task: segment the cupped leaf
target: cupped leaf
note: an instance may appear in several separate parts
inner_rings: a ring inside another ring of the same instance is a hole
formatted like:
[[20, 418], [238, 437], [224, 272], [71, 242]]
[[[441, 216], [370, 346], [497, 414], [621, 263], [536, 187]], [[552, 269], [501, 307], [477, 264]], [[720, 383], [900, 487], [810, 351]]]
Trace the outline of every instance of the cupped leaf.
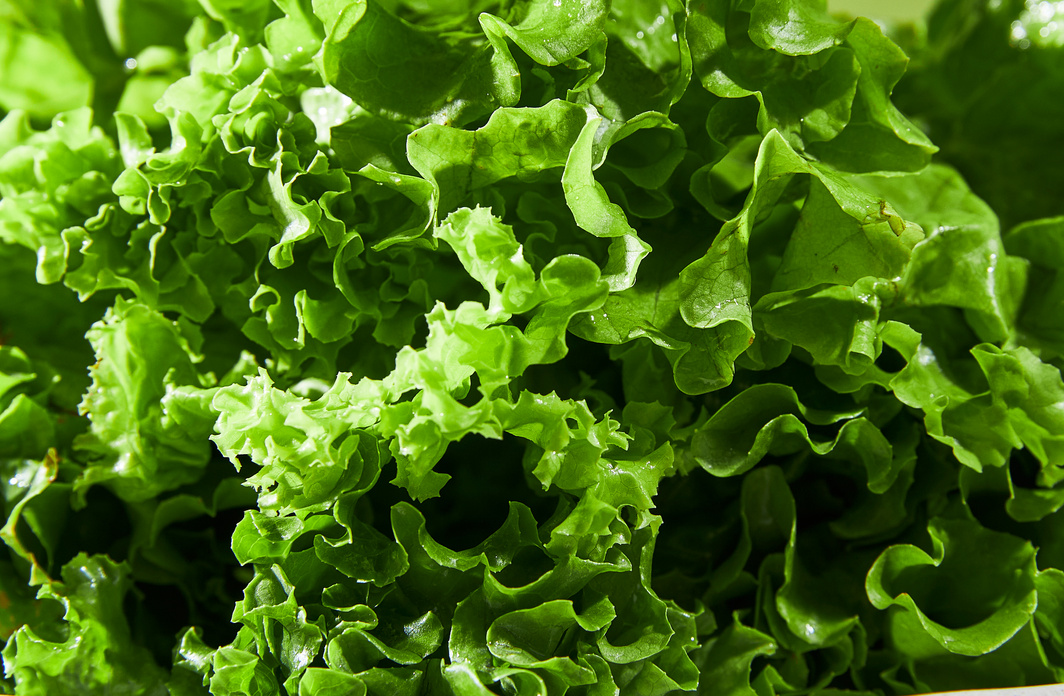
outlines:
[[[877, 609], [889, 610], [888, 634], [894, 648], [915, 657], [924, 657], [943, 651], [964, 655], [983, 655], [1002, 646], [1028, 623], [1037, 606], [1035, 550], [1029, 543], [1011, 535], [985, 529], [972, 519], [934, 519], [928, 526], [933, 555], [913, 545], [896, 545], [884, 550], [869, 572], [866, 585], [869, 599]], [[1000, 563], [986, 564], [986, 558], [998, 558]]]
[[1064, 247], [1064, 218], [1057, 217], [1026, 223], [1009, 230], [1003, 239], [1006, 251], [1012, 256], [1023, 258], [1029, 262], [1028, 283], [1017, 318], [1017, 330], [1022, 332], [1024, 345], [1042, 350], [1045, 358], [1058, 360], [1064, 352], [1064, 335], [1059, 308], [1064, 300]]
[[454, 43], [413, 26], [390, 13], [374, 0], [362, 0], [339, 8], [327, 3], [315, 3], [315, 12], [327, 26], [320, 56], [322, 74], [327, 82], [368, 110], [394, 119], [422, 123], [461, 124], [501, 106], [510, 106], [516, 102], [520, 90], [516, 68], [511, 61], [492, 59], [495, 51], [489, 43], [470, 40]]
[[448, 212], [463, 201], [470, 192], [509, 177], [514, 177], [521, 181], [533, 180], [544, 171], [564, 166], [587, 118], [585, 111], [577, 105], [561, 100], [553, 100], [544, 106], [535, 108], [507, 108], [494, 111], [486, 124], [474, 132], [432, 123], [410, 134], [407, 141], [407, 152], [411, 163], [424, 178], [435, 183], [439, 190], [441, 212]]
[[537, 63], [547, 66], [554, 66], [571, 61], [601, 39], [603, 27], [607, 20], [608, 4], [601, 0], [582, 1], [574, 0], [533, 0], [527, 2], [521, 20], [512, 25], [496, 16], [485, 13], [478, 16], [479, 23], [502, 57], [509, 57], [509, 52], [502, 47], [503, 36], [508, 38]]

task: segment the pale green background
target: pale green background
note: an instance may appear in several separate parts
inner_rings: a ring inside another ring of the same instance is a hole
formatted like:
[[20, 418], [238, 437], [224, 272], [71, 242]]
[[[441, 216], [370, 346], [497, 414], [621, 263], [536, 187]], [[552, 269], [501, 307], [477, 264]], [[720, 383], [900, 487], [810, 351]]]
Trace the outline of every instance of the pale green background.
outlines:
[[828, 0], [828, 7], [831, 12], [839, 12], [878, 19], [896, 20], [901, 19], [914, 19], [921, 16], [933, 4], [933, 0]]

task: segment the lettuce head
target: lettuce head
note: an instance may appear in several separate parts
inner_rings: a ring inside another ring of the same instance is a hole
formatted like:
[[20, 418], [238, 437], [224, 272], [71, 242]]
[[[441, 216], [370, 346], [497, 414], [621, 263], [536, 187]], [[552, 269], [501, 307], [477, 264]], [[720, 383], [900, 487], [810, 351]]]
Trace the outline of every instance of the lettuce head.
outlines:
[[0, 0], [0, 630], [4, 693], [211, 696], [710, 696], [885, 695], [1064, 682], [1064, 202], [1059, 160], [1064, 109], [1064, 21], [1059, 4], [1017, 0], [941, 0], [926, 19], [906, 26], [832, 15], [816, 0]]

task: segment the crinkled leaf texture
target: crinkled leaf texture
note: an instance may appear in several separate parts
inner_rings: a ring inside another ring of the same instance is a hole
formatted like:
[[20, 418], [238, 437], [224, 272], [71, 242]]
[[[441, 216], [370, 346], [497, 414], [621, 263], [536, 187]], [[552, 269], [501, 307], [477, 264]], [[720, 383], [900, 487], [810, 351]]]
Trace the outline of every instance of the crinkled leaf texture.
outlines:
[[1060, 58], [1046, 19], [1017, 0], [941, 0], [923, 32], [831, 17], [822, 0], [252, 0], [45, 2], [7, 0], [0, 11], [0, 309], [0, 635], [5, 641], [0, 692], [279, 696], [798, 696], [804, 694], [897, 694], [1064, 681], [1064, 229], [1053, 154], [1061, 120]]

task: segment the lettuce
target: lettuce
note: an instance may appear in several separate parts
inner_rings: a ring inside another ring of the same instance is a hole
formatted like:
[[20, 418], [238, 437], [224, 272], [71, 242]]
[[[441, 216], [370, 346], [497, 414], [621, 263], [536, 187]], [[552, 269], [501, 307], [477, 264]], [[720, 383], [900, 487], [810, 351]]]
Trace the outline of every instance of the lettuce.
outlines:
[[893, 694], [1064, 681], [1064, 215], [1053, 153], [1064, 105], [1062, 39], [1046, 2], [943, 0], [917, 28], [832, 17], [821, 0], [253, 0], [4, 1], [0, 6], [0, 416], [2, 692], [24, 695], [82, 693], [241, 696], [519, 696]]

